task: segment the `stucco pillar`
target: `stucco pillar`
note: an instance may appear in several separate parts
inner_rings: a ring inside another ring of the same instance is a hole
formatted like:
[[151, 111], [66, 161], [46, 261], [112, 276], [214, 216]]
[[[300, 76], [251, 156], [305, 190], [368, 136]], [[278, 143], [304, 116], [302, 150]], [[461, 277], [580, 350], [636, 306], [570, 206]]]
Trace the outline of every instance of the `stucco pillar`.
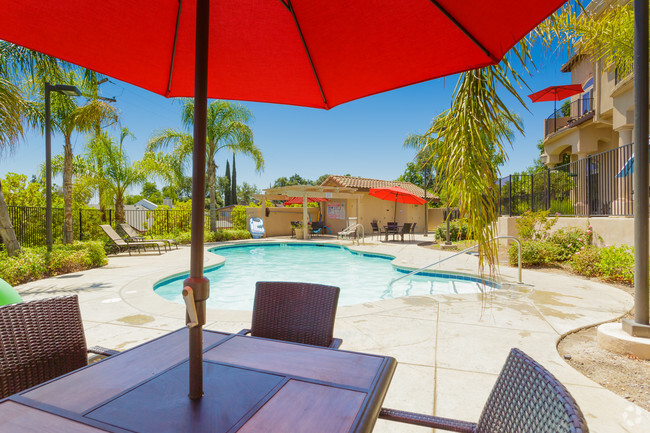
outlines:
[[[616, 191], [616, 198], [612, 205], [612, 210], [614, 215], [627, 215], [632, 214], [632, 174], [624, 177], [615, 177]], [[618, 148], [631, 144], [633, 139], [633, 128], [618, 129]], [[618, 155], [621, 155], [618, 161], [618, 169], [615, 174], [616, 175], [625, 165], [631, 156], [631, 152], [623, 154], [621, 151]]]

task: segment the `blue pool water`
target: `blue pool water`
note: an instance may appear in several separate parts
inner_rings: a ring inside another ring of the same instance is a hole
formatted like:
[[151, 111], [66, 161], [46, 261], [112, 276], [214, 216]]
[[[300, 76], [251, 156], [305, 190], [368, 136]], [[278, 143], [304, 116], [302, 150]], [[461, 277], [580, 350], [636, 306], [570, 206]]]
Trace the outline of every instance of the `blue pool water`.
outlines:
[[[392, 256], [358, 253], [337, 245], [284, 243], [266, 244], [245, 244], [214, 248], [210, 251], [225, 257], [227, 261], [221, 266], [206, 270], [205, 275], [210, 281], [211, 290], [208, 307], [220, 309], [252, 310], [255, 285], [256, 281], [298, 281], [339, 286], [341, 290], [339, 301], [340, 306], [357, 304], [366, 302], [411, 295], [435, 294], [476, 293], [484, 289], [483, 283], [473, 277], [429, 272], [425, 277], [418, 275], [400, 280], [388, 291], [388, 283], [409, 271], [399, 270], [391, 265]], [[182, 282], [188, 275], [164, 279], [154, 286], [155, 292], [166, 299], [181, 303]]]

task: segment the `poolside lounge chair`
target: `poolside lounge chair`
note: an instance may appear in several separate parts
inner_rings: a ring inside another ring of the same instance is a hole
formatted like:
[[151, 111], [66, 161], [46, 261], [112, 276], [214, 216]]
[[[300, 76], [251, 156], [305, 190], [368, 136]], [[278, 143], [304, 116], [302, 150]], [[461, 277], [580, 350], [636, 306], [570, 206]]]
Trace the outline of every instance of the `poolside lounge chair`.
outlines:
[[580, 408], [564, 386], [547, 370], [519, 349], [512, 348], [508, 357], [477, 423], [468, 422], [383, 408], [378, 417], [389, 420], [443, 430], [465, 433], [485, 433], [489, 432], [510, 433], [536, 433], [540, 432], [567, 433], [588, 433], [588, 428]]
[[66, 296], [0, 306], [0, 399], [34, 386], [87, 365], [88, 361], [87, 352], [107, 356], [113, 355], [119, 352], [95, 346], [87, 350], [77, 295]]
[[355, 223], [347, 227], [342, 231], [338, 232], [337, 237], [337, 239], [347, 239], [351, 237], [356, 237], [357, 235], [357, 224], [355, 221]]
[[338, 287], [297, 282], [257, 282], [256, 289], [251, 329], [245, 329], [239, 332], [244, 335], [250, 332], [252, 336], [334, 348], [341, 346], [342, 340], [333, 338], [333, 328], [340, 289]]
[[178, 243], [173, 239], [154, 239], [153, 237], [149, 239], [145, 239], [143, 235], [139, 233], [134, 227], [127, 223], [121, 223], [120, 226], [127, 236], [127, 239], [129, 242], [134, 241], [138, 242], [139, 241], [155, 241], [162, 242], [166, 243], [170, 250], [172, 244], [176, 246], [176, 249], [178, 249]]
[[128, 242], [121, 238], [119, 234], [109, 225], [100, 225], [100, 227], [111, 240], [118, 250], [117, 252], [128, 251], [131, 256], [131, 249], [135, 248], [139, 250], [144, 249], [148, 246], [153, 247], [157, 247], [160, 255], [161, 253], [160, 247], [162, 246], [166, 251], [166, 245], [164, 242], [154, 241], [128, 241]]

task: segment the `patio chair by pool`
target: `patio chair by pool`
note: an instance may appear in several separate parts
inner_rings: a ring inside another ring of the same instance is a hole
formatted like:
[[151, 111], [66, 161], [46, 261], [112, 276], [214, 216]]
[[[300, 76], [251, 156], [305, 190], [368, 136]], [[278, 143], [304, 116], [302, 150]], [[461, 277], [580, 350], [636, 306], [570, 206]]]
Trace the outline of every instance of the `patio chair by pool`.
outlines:
[[399, 235], [401, 238], [401, 242], [404, 242], [404, 236], [406, 235], [410, 235], [411, 231], [411, 223], [404, 223], [402, 227], [395, 232], [394, 231], [393, 238], [395, 238], [395, 235]]
[[377, 233], [380, 240], [383, 233], [382, 229], [381, 229], [376, 221], [372, 221], [374, 222], [371, 222], [372, 232], [371, 234], [374, 239], [374, 234]]
[[160, 255], [161, 253], [160, 247], [162, 246], [166, 249], [166, 245], [164, 242], [154, 241], [126, 241], [109, 225], [100, 225], [100, 227], [111, 240], [118, 250], [117, 252], [128, 251], [131, 256], [131, 249], [135, 248], [139, 250], [144, 249], [148, 246], [157, 247]]
[[334, 323], [340, 289], [338, 287], [297, 282], [257, 282], [255, 296], [251, 329], [244, 329], [238, 333], [243, 335], [250, 332], [252, 336], [334, 348], [338, 348], [343, 340], [333, 338]]
[[329, 227], [324, 224], [324, 222], [320, 221], [313, 221], [311, 227], [312, 233], [313, 235], [322, 234], [326, 231], [328, 231], [331, 235], [331, 231]]
[[134, 227], [127, 223], [121, 223], [120, 226], [127, 236], [129, 241], [150, 241], [165, 242], [171, 251], [171, 246], [172, 244], [176, 246], [176, 249], [178, 249], [178, 243], [173, 239], [154, 239], [153, 237], [150, 239], [145, 239], [143, 235], [138, 232]]
[[418, 223], [413, 223], [411, 226], [410, 235], [410, 239], [413, 240], [415, 239], [415, 228], [417, 224]]
[[395, 239], [395, 236], [398, 232], [398, 223], [396, 222], [387, 222], [387, 224], [385, 228], [386, 238], [387, 239], [388, 238], [388, 234], [392, 234], [393, 235], [393, 239]]
[[588, 433], [588, 428], [580, 408], [564, 386], [547, 370], [519, 349], [512, 348], [508, 357], [477, 423], [456, 420], [383, 408], [378, 417], [389, 420], [443, 430], [465, 433], [486, 433], [490, 432], [507, 433]]
[[95, 346], [87, 350], [77, 295], [52, 298], [0, 306], [0, 399], [34, 386], [87, 365], [88, 361], [87, 352], [107, 356], [113, 355], [119, 352]]

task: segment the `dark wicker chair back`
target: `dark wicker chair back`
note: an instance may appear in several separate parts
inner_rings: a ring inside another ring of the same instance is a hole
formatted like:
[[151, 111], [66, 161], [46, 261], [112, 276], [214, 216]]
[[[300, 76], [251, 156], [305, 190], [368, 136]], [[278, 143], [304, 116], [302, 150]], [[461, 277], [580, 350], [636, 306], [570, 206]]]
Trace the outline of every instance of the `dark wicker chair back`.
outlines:
[[87, 364], [86, 344], [77, 295], [31, 301], [23, 303], [0, 306], [0, 399], [84, 366]]
[[253, 313], [251, 332], [253, 336], [328, 347], [333, 347], [333, 330], [340, 289], [338, 287], [294, 282], [257, 282]]
[[575, 401], [564, 386], [547, 370], [519, 349], [513, 347], [484, 408], [477, 426], [477, 433], [499, 432], [504, 433], [587, 433], [588, 429], [583, 414]]
[[554, 376], [538, 363], [518, 349], [513, 348], [510, 353], [484, 408], [478, 424], [464, 421], [385, 408], [381, 409], [379, 417], [383, 419], [443, 430], [464, 433], [588, 433], [589, 431], [582, 413], [576, 402], [566, 389]]

